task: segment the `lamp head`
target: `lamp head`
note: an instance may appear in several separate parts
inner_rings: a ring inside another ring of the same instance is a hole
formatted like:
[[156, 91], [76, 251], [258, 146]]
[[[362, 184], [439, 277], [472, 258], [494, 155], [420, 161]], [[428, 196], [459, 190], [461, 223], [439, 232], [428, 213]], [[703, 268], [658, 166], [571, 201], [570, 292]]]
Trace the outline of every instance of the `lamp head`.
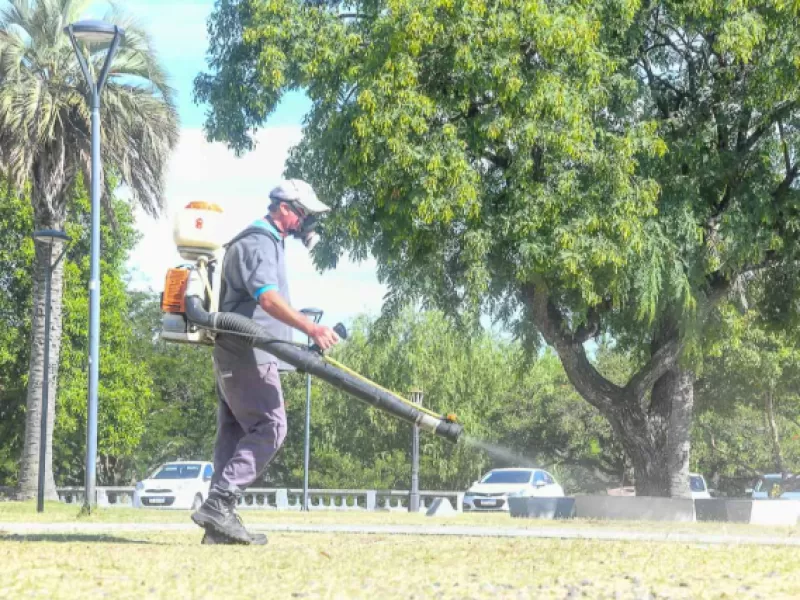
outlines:
[[116, 35], [124, 36], [124, 30], [117, 26], [107, 22], [99, 20], [82, 20], [68, 26], [63, 30], [69, 35], [74, 36], [74, 38], [87, 44], [110, 44]]

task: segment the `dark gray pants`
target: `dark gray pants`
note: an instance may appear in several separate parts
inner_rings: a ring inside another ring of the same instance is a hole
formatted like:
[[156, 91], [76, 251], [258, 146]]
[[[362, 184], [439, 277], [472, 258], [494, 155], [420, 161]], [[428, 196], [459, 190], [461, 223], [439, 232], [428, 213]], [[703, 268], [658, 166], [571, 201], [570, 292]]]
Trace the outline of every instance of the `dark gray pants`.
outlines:
[[286, 436], [287, 424], [280, 379], [277, 363], [234, 365], [222, 365], [215, 362], [215, 374], [218, 398], [218, 424], [214, 455], [214, 473], [211, 483], [212, 487], [217, 484], [229, 489], [236, 488], [243, 490], [253, 483], [263, 472], [279, 450]]

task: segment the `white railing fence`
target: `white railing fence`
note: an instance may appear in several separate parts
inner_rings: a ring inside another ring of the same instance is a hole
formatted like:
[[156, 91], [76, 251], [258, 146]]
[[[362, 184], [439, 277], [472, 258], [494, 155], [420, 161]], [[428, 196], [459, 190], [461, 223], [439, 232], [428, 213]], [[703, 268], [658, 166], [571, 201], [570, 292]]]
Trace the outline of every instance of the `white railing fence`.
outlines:
[[[407, 512], [410, 492], [406, 490], [325, 489], [309, 489], [309, 510], [342, 511], [398, 511]], [[302, 510], [303, 489], [296, 488], [252, 488], [245, 491], [239, 501], [238, 506], [239, 510]], [[134, 487], [96, 487], [97, 505], [105, 507], [133, 507]], [[428, 509], [436, 497], [447, 498], [455, 509], [461, 513], [464, 492], [456, 491], [420, 491], [420, 510]], [[61, 501], [68, 504], [78, 504], [84, 502], [84, 487], [63, 487], [56, 490]]]

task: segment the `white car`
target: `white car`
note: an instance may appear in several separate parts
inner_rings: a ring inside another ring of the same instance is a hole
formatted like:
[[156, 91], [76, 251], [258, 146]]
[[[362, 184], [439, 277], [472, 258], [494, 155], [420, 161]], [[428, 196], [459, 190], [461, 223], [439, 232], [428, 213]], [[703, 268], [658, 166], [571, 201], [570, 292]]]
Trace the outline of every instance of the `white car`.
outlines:
[[199, 461], [177, 461], [163, 464], [154, 471], [148, 478], [136, 483], [133, 499], [133, 506], [137, 508], [143, 508], [147, 507], [196, 510], [207, 498], [214, 469], [212, 463]]
[[509, 511], [508, 498], [512, 496], [521, 497], [564, 497], [564, 490], [549, 473], [541, 469], [531, 468], [504, 468], [491, 470], [480, 481], [476, 481], [465, 493], [462, 505], [463, 511]]
[[694, 499], [709, 499], [712, 497], [709, 490], [703, 475], [696, 473], [689, 473], [689, 478], [691, 498]]

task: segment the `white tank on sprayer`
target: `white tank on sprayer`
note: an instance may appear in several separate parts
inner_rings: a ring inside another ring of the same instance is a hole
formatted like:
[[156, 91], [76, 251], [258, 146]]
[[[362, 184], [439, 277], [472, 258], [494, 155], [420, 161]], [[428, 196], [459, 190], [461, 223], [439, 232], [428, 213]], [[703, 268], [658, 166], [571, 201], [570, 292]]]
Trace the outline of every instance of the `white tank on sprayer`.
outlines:
[[177, 212], [174, 219], [173, 238], [179, 253], [186, 260], [195, 261], [201, 256], [213, 256], [223, 246], [222, 233], [223, 210], [218, 204], [201, 201], [194, 201], [188, 203], [183, 209]]
[[193, 264], [168, 269], [161, 303], [162, 313], [161, 337], [166, 340], [185, 343], [213, 345], [215, 334], [190, 324], [185, 316], [184, 298], [189, 290], [204, 299], [204, 308], [209, 312], [215, 312], [218, 308], [220, 281], [219, 267], [224, 253], [222, 236], [224, 212], [218, 204], [201, 201], [191, 201], [175, 214], [173, 225], [173, 239], [181, 258]]

